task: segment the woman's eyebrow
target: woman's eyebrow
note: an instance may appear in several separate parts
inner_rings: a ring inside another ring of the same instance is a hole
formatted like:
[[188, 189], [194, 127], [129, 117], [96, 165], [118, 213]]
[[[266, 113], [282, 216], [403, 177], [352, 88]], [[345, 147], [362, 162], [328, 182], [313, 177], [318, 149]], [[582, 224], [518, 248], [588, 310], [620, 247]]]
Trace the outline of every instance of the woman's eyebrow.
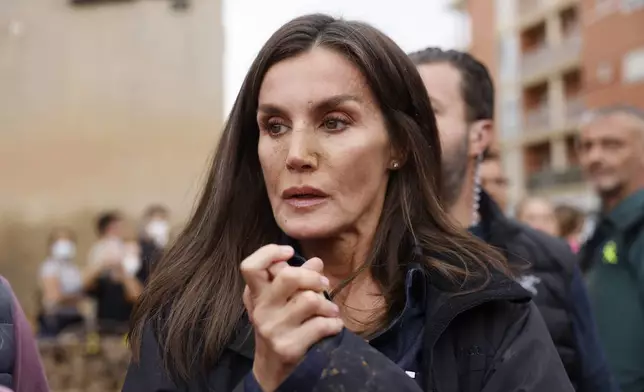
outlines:
[[350, 101], [361, 103], [362, 99], [357, 96], [349, 94], [341, 94], [339, 95], [333, 96], [325, 99], [318, 103], [313, 105], [317, 111], [330, 111], [334, 109], [338, 106], [345, 102]]
[[262, 112], [268, 115], [280, 115], [286, 112], [286, 110], [283, 110], [279, 105], [273, 104], [260, 104], [258, 107], [258, 112]]
[[[311, 102], [309, 105], [315, 112], [324, 112], [333, 110], [338, 106], [348, 101], [360, 103], [364, 101], [359, 96], [348, 94], [340, 94], [326, 98], [318, 102]], [[279, 104], [267, 103], [258, 105], [258, 111], [270, 115], [280, 115], [288, 111], [278, 105]]]

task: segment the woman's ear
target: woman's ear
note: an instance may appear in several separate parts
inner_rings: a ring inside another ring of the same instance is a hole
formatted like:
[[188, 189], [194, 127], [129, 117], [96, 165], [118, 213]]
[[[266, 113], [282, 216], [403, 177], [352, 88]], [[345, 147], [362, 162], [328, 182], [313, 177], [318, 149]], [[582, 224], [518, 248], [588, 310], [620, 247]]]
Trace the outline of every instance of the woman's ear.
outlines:
[[389, 170], [397, 170], [401, 168], [405, 163], [408, 155], [399, 148], [392, 147], [392, 150], [390, 154], [390, 160], [388, 166]]

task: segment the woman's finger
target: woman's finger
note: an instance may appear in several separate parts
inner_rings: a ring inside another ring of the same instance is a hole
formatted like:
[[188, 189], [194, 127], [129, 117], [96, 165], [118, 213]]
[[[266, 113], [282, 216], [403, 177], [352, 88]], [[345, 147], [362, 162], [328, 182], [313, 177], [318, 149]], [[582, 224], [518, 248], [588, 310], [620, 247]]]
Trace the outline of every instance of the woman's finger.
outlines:
[[259, 329], [260, 335], [270, 340], [277, 336], [290, 333], [290, 331], [296, 328], [309, 319], [316, 316], [331, 317], [339, 317], [340, 312], [336, 304], [327, 300], [322, 294], [309, 290], [304, 291], [299, 291], [284, 305], [262, 307], [258, 307], [253, 319], [263, 327]]
[[270, 282], [270, 276], [268, 270], [269, 266], [277, 262], [288, 260], [293, 256], [294, 252], [293, 248], [289, 246], [282, 246], [271, 244], [262, 247], [249, 256], [241, 263], [240, 268], [243, 277], [250, 290], [252, 296], [257, 296], [260, 291]]
[[[301, 268], [306, 268], [317, 272], [322, 273], [324, 265], [321, 259], [317, 257], [308, 260], [303, 264], [302, 264]], [[273, 278], [277, 276], [279, 272], [289, 265], [287, 262], [280, 262], [273, 264], [269, 267], [269, 271]]]
[[294, 326], [298, 326], [310, 318], [318, 316], [334, 318], [340, 316], [340, 312], [338, 306], [334, 303], [328, 300], [322, 295], [323, 294], [308, 290], [306, 291], [301, 291], [292, 296], [284, 308], [284, 313], [289, 314], [289, 320]]
[[329, 284], [329, 280], [319, 273], [305, 268], [288, 266], [281, 271], [274, 279], [270, 286], [265, 299], [268, 302], [278, 306], [283, 306], [288, 300], [294, 294], [298, 291], [302, 291], [311, 290], [317, 292], [322, 292], [328, 288]]
[[280, 262], [278, 262], [273, 264], [268, 268], [269, 274], [269, 278], [271, 281], [285, 268], [289, 266], [288, 262], [284, 261]]
[[272, 349], [287, 363], [297, 363], [314, 344], [326, 337], [335, 335], [341, 332], [344, 326], [343, 321], [339, 318], [319, 317], [315, 317], [306, 321], [299, 327], [292, 330], [287, 334], [281, 336], [272, 342]]
[[[309, 260], [304, 263], [300, 268], [304, 268], [321, 273], [322, 273], [323, 269], [323, 263], [321, 259], [316, 257]], [[272, 280], [284, 269], [289, 266], [288, 262], [280, 262], [273, 264], [269, 267], [270, 279]]]
[[245, 308], [246, 308], [248, 317], [251, 324], [255, 322], [253, 320], [254, 306], [255, 308], [253, 301], [251, 297], [250, 290], [248, 286], [246, 286], [244, 290], [243, 297], [243, 301]]

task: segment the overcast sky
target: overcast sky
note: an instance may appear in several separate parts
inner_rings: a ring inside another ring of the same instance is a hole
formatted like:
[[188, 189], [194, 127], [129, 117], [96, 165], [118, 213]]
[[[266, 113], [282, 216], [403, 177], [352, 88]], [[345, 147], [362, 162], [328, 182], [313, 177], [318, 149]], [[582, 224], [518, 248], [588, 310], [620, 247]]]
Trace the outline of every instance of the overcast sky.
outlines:
[[261, 47], [274, 31], [290, 19], [307, 13], [322, 12], [350, 19], [359, 19], [370, 23], [380, 29], [394, 39], [406, 52], [430, 46], [452, 47], [463, 44], [463, 39], [467, 36], [462, 19], [447, 7], [447, 0], [224, 0], [225, 51], [225, 114], [230, 109], [249, 66]]

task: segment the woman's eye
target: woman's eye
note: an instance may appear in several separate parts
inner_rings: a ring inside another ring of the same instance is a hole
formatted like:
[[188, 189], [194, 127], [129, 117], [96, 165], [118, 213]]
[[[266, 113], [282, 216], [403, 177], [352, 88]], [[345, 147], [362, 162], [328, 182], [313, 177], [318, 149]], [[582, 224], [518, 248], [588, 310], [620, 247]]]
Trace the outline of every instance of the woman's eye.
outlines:
[[341, 119], [331, 118], [324, 120], [324, 127], [328, 130], [334, 131], [341, 130], [347, 127], [347, 122]]
[[273, 122], [275, 123], [267, 123], [265, 127], [266, 132], [272, 135], [278, 135], [284, 132], [285, 132], [287, 127], [283, 124]]

